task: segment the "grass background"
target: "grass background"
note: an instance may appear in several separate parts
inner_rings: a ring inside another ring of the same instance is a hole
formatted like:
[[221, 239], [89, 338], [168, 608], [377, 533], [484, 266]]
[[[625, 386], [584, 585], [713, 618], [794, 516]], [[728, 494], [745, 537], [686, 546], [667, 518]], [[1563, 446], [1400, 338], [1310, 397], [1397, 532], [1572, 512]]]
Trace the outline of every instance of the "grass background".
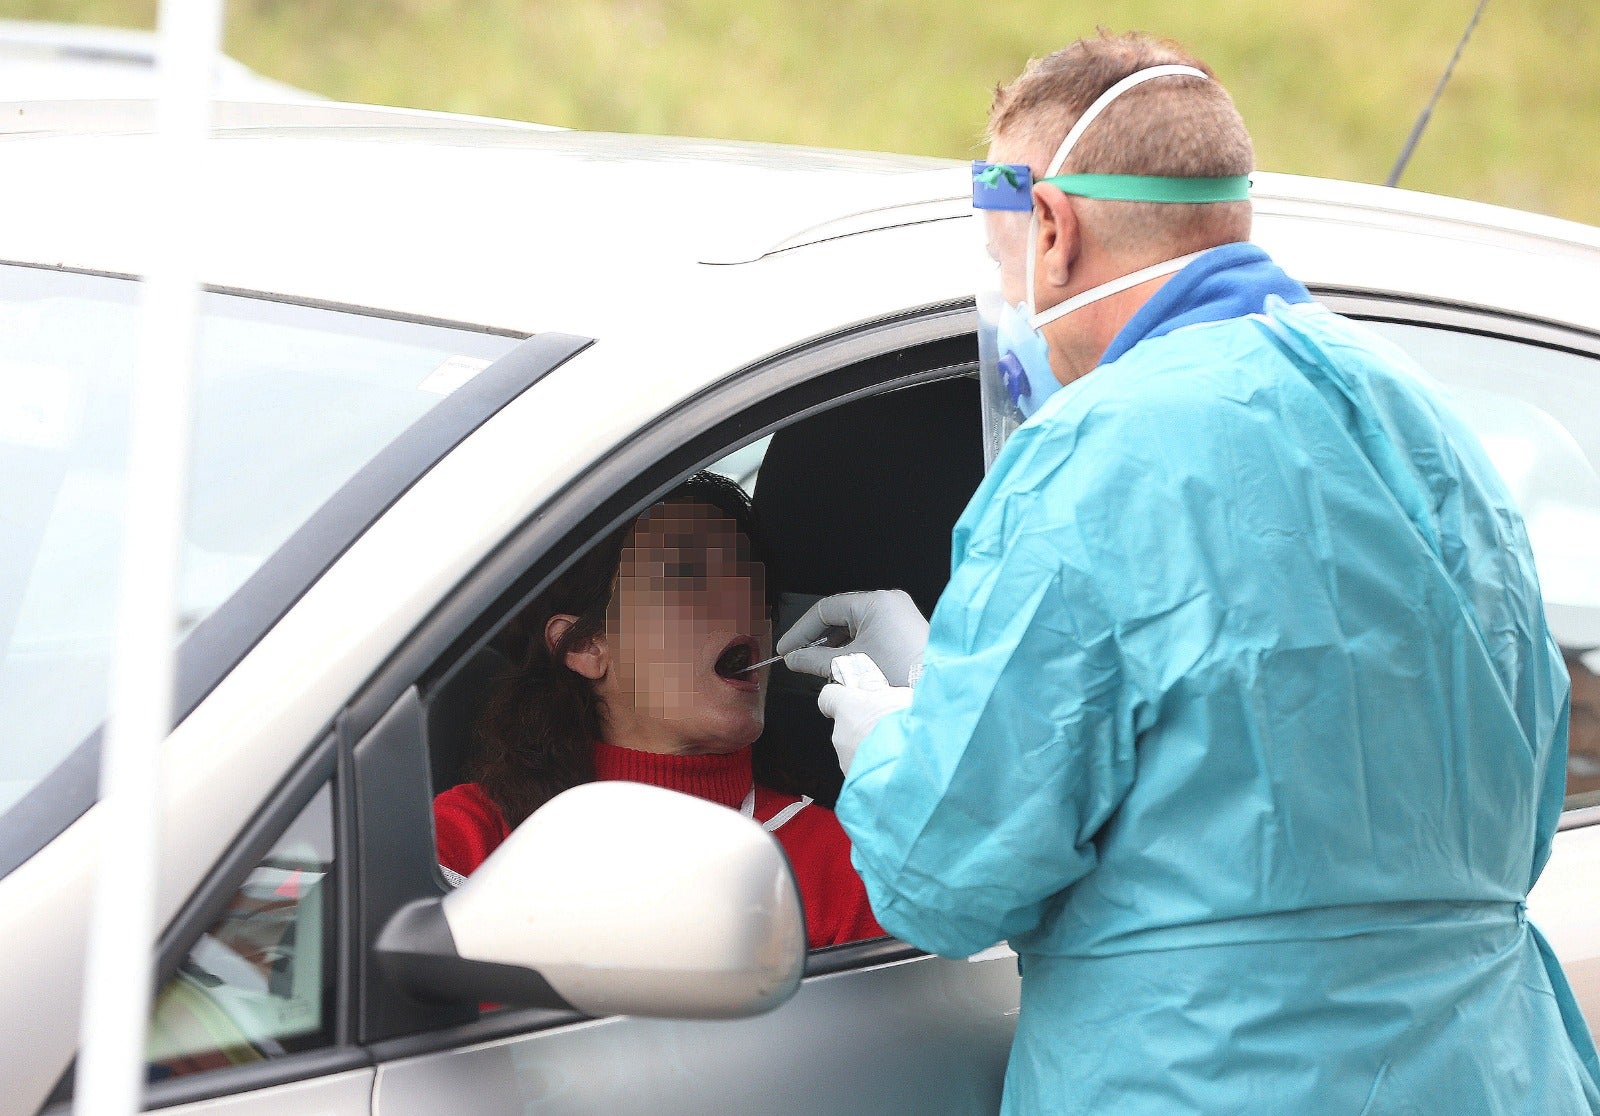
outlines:
[[[1476, 0], [1302, 0], [1212, 0], [546, 0], [228, 0], [227, 51], [263, 74], [336, 98], [526, 119], [583, 128], [678, 133], [973, 158], [993, 85], [1015, 76], [1030, 54], [1047, 52], [1104, 24], [1113, 30], [1144, 29], [1176, 37], [1212, 65], [1236, 99], [1256, 139], [1260, 168], [1382, 182], [1472, 14]], [[1600, 0], [1492, 0], [1402, 181], [1410, 187], [1600, 223]], [[0, 17], [153, 27], [156, 0], [0, 0]]]

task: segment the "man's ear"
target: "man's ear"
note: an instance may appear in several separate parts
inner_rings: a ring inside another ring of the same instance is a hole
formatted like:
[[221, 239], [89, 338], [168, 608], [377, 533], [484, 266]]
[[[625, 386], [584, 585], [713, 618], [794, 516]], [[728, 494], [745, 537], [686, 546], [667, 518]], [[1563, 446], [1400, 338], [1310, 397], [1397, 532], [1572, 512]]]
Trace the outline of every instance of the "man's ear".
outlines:
[[[609, 649], [605, 638], [603, 633], [594, 635], [584, 646], [568, 648], [562, 660], [564, 665], [574, 672], [592, 681], [598, 681], [605, 676], [609, 668]], [[554, 655], [563, 637], [580, 618], [569, 614], [555, 614], [547, 621], [544, 636], [547, 648]]]
[[[1035, 283], [1059, 288], [1067, 287], [1081, 251], [1081, 239], [1077, 215], [1069, 197], [1057, 187], [1041, 182], [1033, 187], [1033, 198], [1038, 214], [1038, 238], [1034, 246], [1039, 263], [1036, 269]], [[1040, 300], [1035, 291], [1035, 305], [1043, 305], [1055, 300]]]

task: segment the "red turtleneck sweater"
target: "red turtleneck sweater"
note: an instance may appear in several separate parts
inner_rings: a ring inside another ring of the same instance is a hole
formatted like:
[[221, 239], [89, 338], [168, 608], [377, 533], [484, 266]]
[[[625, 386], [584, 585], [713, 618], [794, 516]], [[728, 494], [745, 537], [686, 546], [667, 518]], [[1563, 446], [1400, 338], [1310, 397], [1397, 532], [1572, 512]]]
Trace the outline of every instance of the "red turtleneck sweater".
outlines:
[[[805, 911], [809, 944], [813, 948], [885, 935], [871, 912], [863, 884], [850, 862], [850, 842], [832, 811], [813, 804], [800, 809], [774, 832], [793, 866]], [[675, 790], [739, 809], [753, 785], [755, 790], [754, 819], [763, 823], [799, 800], [753, 784], [750, 747], [725, 755], [662, 755], [596, 743], [594, 753], [596, 779], [633, 781]], [[434, 808], [439, 861], [462, 875], [470, 874], [511, 832], [499, 810], [476, 783], [465, 783], [436, 796]]]

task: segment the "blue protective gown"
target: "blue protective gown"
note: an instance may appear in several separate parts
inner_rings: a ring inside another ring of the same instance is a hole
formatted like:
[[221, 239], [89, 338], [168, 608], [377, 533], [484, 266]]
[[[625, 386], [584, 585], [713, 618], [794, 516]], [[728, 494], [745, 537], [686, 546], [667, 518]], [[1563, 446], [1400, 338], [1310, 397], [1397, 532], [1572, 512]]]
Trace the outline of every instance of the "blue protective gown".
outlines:
[[1568, 679], [1547, 628], [1524, 525], [1476, 439], [1430, 392], [1399, 350], [1316, 305], [1255, 246], [1233, 244], [1207, 253], [1169, 281], [1124, 329], [1097, 370], [1057, 394], [1011, 438], [954, 530], [953, 576], [934, 614], [923, 674], [909, 709], [884, 720], [863, 742], [837, 806], [878, 918], [889, 932], [932, 952], [961, 957], [1007, 938], [1020, 957], [1023, 1003], [1006, 1083], [1006, 1111], [1112, 1113], [1600, 1113], [1600, 1064], [1562, 973], [1522, 906], [1549, 853], [1563, 795]]

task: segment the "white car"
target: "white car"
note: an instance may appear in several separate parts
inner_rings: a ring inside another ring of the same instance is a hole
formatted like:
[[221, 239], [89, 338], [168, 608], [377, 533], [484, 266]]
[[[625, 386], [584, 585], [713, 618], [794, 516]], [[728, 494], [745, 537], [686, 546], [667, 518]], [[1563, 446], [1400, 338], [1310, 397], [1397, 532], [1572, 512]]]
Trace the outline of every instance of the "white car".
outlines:
[[[490, 637], [559, 565], [696, 468], [715, 468], [755, 489], [788, 612], [834, 590], [900, 586], [928, 608], [945, 581], [949, 527], [981, 476], [969, 173], [964, 165], [924, 158], [573, 132], [383, 109], [231, 108], [211, 148], [202, 230], [206, 281], [190, 515], [183, 564], [179, 718], [164, 749], [160, 983], [147, 1105], [183, 1113], [966, 1112], [995, 1109], [1019, 1000], [1015, 961], [1003, 947], [953, 962], [887, 939], [815, 950], [800, 962], [793, 908], [744, 900], [788, 876], [770, 841], [732, 811], [580, 793], [539, 833], [531, 821], [498, 854], [510, 875], [554, 881], [519, 897], [447, 888], [435, 863], [430, 796], [456, 781], [494, 660]], [[9, 735], [0, 757], [0, 1114], [31, 1114], [70, 1096], [92, 875], [106, 825], [93, 800], [110, 649], [135, 305], [156, 148], [144, 123], [124, 105], [95, 110], [5, 106], [6, 224], [0, 236], [0, 718]], [[1555, 628], [1576, 677], [1569, 810], [1530, 908], [1564, 962], [1592, 1026], [1600, 1016], [1600, 678], [1600, 231], [1552, 219], [1378, 187], [1257, 174], [1256, 238], [1324, 301], [1404, 344], [1452, 391], [1524, 504]], [[676, 856], [713, 830], [727, 838], [731, 866], [667, 900], [634, 866], [604, 862], [571, 833], [627, 825], [634, 808], [673, 821], [662, 847]], [[840, 778], [809, 695], [774, 685], [768, 730], [827, 798]], [[685, 944], [662, 930], [685, 916], [725, 936]], [[585, 856], [582, 888], [561, 866]]]

